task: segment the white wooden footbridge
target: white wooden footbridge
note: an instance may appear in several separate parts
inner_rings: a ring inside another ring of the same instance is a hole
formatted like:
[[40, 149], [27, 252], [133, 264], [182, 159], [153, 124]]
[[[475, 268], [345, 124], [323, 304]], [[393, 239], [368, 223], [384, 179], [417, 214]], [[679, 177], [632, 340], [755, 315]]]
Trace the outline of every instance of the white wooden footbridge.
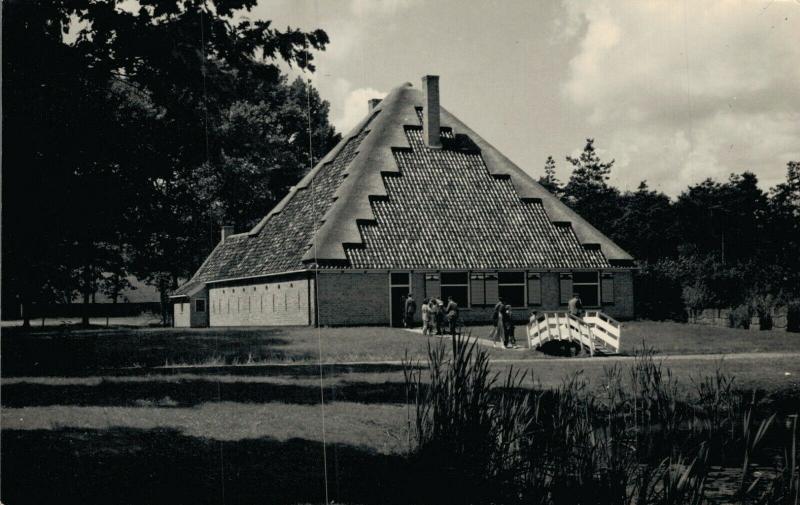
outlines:
[[620, 349], [620, 337], [621, 323], [600, 311], [586, 311], [582, 318], [560, 310], [540, 313], [528, 323], [527, 332], [530, 349], [536, 349], [547, 342], [555, 340], [576, 342], [592, 356], [596, 353], [609, 354], [617, 354]]

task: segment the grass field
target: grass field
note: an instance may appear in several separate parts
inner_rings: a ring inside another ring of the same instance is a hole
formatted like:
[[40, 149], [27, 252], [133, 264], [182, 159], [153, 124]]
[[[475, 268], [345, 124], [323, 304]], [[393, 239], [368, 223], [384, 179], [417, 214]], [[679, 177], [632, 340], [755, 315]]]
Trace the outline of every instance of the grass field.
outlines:
[[[426, 359], [428, 339], [416, 333], [388, 328], [160, 329], [156, 328], [46, 329], [27, 333], [6, 326], [2, 335], [2, 503], [317, 503], [325, 500], [324, 476], [327, 469], [329, 498], [344, 503], [413, 503], [408, 486], [396, 472], [410, 436], [401, 358]], [[762, 390], [780, 411], [800, 406], [800, 334], [757, 332], [666, 323], [630, 322], [623, 327], [623, 355], [643, 345], [654, 348], [685, 387], [692, 388], [692, 379], [720, 368], [734, 375], [741, 388]], [[534, 351], [490, 349], [494, 369], [504, 373], [510, 366], [530, 371], [530, 387], [552, 387], [571, 374], [582, 373], [596, 389], [605, 366], [625, 366], [631, 358], [557, 358]], [[473, 335], [485, 335], [487, 328], [472, 328]], [[323, 446], [328, 466], [323, 466]]]

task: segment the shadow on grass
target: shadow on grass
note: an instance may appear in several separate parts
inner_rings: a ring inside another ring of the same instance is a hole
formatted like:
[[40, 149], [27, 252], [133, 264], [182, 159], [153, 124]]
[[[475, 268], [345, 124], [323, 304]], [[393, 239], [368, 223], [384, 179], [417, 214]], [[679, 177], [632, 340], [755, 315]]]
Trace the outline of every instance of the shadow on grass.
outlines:
[[1, 363], [4, 377], [31, 375], [48, 376], [82, 376], [94, 374], [104, 370], [131, 367], [154, 367], [172, 363], [198, 364], [212, 361], [227, 364], [251, 360], [260, 361], [288, 361], [314, 359], [314, 355], [286, 349], [293, 342], [276, 329], [247, 330], [223, 333], [210, 331], [176, 332], [171, 329], [151, 331], [96, 332], [74, 335], [67, 332], [36, 335], [3, 332]]
[[[221, 442], [185, 436], [171, 430], [135, 430], [131, 429], [87, 430], [63, 429], [51, 431], [4, 431], [2, 448], [3, 502], [17, 505], [47, 503], [77, 504], [140, 503], [167, 504], [234, 503], [245, 504], [320, 503], [325, 501], [323, 451], [321, 443], [297, 439], [282, 442], [266, 439]], [[403, 487], [403, 457], [378, 454], [350, 446], [328, 444], [327, 449], [329, 499], [341, 503], [407, 503], [414, 498]]]
[[[294, 365], [284, 364], [271, 364], [231, 367], [214, 367], [216, 366], [185, 368], [159, 368], [145, 370], [149, 376], [158, 375], [167, 376], [184, 373], [198, 373], [208, 376], [221, 375], [274, 377], [278, 376], [299, 378], [310, 377], [318, 377], [320, 373], [319, 365], [314, 361], [318, 358], [314, 356], [308, 362]], [[371, 373], [378, 374], [398, 372], [402, 373], [404, 366], [399, 364], [375, 363], [361, 363], [357, 364], [323, 364], [323, 374], [325, 378], [337, 377], [354, 373]], [[114, 376], [141, 375], [143, 370], [115, 371]]]
[[[283, 403], [313, 405], [320, 403], [320, 390], [318, 386], [244, 382], [220, 382], [199, 379], [197, 380], [129, 382], [103, 381], [96, 385], [49, 385], [30, 383], [7, 384], [2, 386], [2, 407], [9, 408], [62, 405], [67, 406], [129, 406], [164, 405], [164, 400], [169, 398], [169, 405], [175, 407], [188, 407], [216, 401], [247, 403], [279, 402]], [[371, 383], [367, 382], [344, 382], [325, 387], [325, 401], [344, 401], [371, 404], [402, 403], [406, 401], [405, 384], [397, 382]]]

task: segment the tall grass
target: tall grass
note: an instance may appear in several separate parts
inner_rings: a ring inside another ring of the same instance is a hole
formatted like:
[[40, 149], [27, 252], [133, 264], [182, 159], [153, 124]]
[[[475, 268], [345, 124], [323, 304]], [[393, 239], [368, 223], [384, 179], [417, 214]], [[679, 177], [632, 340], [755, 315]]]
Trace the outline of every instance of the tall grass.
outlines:
[[655, 358], [653, 351], [643, 347], [627, 369], [617, 365], [605, 368], [601, 385], [593, 389], [580, 372], [566, 377], [558, 388], [543, 390], [530, 386], [528, 374], [512, 369], [504, 377], [492, 372], [487, 352], [467, 337], [454, 337], [448, 345], [441, 341], [429, 347], [427, 369], [406, 360], [406, 383], [409, 405], [409, 453], [410, 477], [422, 491], [418, 501], [426, 503], [527, 503], [552, 505], [569, 504], [700, 504], [709, 502], [709, 471], [712, 465], [738, 468], [738, 480], [728, 500], [735, 503], [774, 503], [798, 505], [798, 483], [796, 417], [791, 432], [785, 430], [782, 441], [770, 440], [772, 453], [782, 443], [771, 477], [755, 475], [753, 461], [766, 462], [764, 445], [777, 417], [765, 411], [757, 396], [735, 389], [735, 380], [718, 369], [713, 374], [692, 380], [688, 388]]

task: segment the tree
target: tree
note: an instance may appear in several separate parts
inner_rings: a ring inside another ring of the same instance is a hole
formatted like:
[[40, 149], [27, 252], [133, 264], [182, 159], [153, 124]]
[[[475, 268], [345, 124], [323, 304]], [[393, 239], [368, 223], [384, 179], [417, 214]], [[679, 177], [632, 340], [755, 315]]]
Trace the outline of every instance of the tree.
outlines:
[[560, 197], [562, 190], [562, 186], [556, 175], [556, 166], [555, 161], [552, 156], [548, 156], [544, 168], [544, 175], [540, 177], [538, 182], [553, 195]]
[[782, 213], [800, 219], [800, 162], [796, 161], [791, 161], [787, 163], [787, 169], [786, 182], [779, 184], [771, 190], [773, 205]]
[[690, 187], [679, 196], [675, 204], [675, 208], [682, 244], [693, 244], [699, 253], [712, 253], [717, 255], [722, 263], [744, 260], [760, 257], [766, 250], [765, 226], [769, 220], [767, 195], [758, 187], [757, 177], [753, 173], [745, 172], [741, 174], [732, 174], [724, 184], [709, 179]]
[[674, 257], [677, 252], [678, 231], [675, 220], [675, 216], [669, 197], [662, 193], [648, 189], [647, 181], [642, 181], [635, 192], [626, 192], [619, 197], [618, 204], [621, 210], [621, 214], [613, 223], [611, 238], [635, 258], [641, 261], [654, 262], [661, 258]]
[[576, 158], [567, 155], [566, 159], [573, 165], [573, 170], [569, 180], [563, 189], [563, 198], [567, 204], [601, 231], [610, 235], [612, 230], [612, 224], [619, 215], [619, 209], [617, 202], [619, 191], [607, 184], [614, 161], [606, 162], [601, 161], [594, 147], [594, 139], [588, 138], [581, 154]]
[[[4, 2], [3, 39], [5, 143], [3, 198], [3, 299], [18, 298], [22, 303], [47, 301], [57, 292], [80, 291], [85, 302], [91, 299], [106, 271], [121, 259], [132, 262], [130, 268], [158, 285], [163, 296], [208, 250], [213, 232], [206, 213], [186, 184], [202, 166], [232, 167], [236, 162], [217, 135], [224, 114], [254, 96], [288, 94], [277, 60], [313, 72], [313, 50], [323, 50], [329, 40], [323, 31], [275, 30], [269, 21], [234, 21], [234, 12], [253, 8], [255, 0], [140, 0], [136, 12], [125, 10], [123, 0], [32, 0]], [[303, 172], [287, 168], [278, 188], [270, 188], [271, 199]], [[276, 113], [272, 125], [279, 131], [286, 117]], [[115, 256], [129, 245], [135, 246], [128, 257]], [[77, 36], [66, 41], [65, 34], [77, 27]], [[67, 278], [74, 287], [63, 286]]]
[[779, 184], [770, 191], [770, 197], [769, 201], [770, 213], [767, 233], [771, 247], [771, 260], [776, 264], [783, 266], [783, 273], [780, 279], [780, 283], [785, 293], [800, 297], [800, 162], [792, 161], [787, 164], [786, 182]]

